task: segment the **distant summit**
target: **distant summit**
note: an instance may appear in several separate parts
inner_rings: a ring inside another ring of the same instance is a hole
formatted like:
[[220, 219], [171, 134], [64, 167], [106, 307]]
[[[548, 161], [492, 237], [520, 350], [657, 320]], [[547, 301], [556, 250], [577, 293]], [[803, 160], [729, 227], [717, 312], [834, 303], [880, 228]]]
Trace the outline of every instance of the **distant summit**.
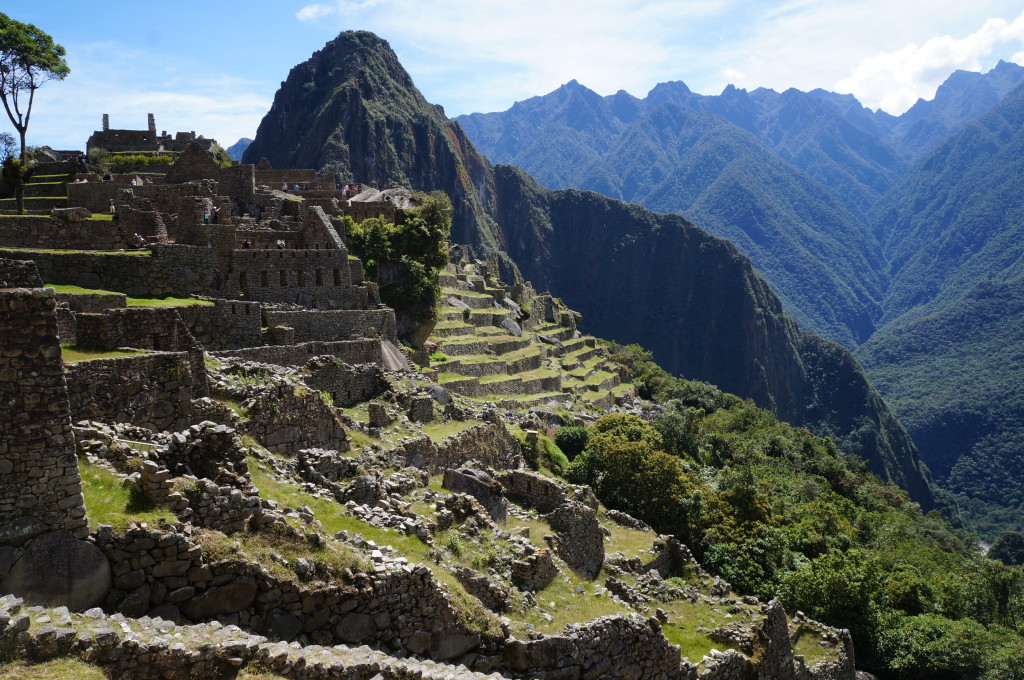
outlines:
[[226, 149], [227, 154], [232, 160], [241, 161], [244, 152], [252, 142], [252, 139], [243, 137], [238, 140], [237, 142]]

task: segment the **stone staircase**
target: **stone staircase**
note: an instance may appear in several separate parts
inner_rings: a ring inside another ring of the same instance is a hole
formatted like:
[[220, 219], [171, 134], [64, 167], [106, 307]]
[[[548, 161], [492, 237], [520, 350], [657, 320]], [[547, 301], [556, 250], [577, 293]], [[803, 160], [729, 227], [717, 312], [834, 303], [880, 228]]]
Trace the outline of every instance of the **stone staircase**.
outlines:
[[431, 355], [430, 368], [438, 372], [438, 381], [448, 390], [470, 398], [514, 400], [525, 406], [555, 401], [563, 403], [578, 399], [602, 409], [611, 408], [632, 393], [632, 385], [625, 382], [623, 370], [611, 361], [595, 338], [581, 334], [576, 328], [572, 312], [555, 307], [548, 296], [534, 296], [528, 303], [534, 308], [530, 314], [517, 315], [515, 305], [504, 304], [512, 295], [512, 288], [493, 286], [475, 265], [450, 265], [440, 278], [442, 290], [438, 321], [429, 340], [436, 349]]

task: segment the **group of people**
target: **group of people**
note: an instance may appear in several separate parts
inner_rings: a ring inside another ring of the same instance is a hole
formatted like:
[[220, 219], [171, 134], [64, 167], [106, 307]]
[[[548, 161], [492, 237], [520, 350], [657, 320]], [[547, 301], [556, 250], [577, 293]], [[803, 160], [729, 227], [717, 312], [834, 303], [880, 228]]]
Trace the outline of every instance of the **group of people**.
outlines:
[[351, 198], [360, 192], [361, 188], [360, 184], [346, 184], [343, 189], [345, 199], [349, 199]]
[[[275, 245], [277, 250], [282, 250], [286, 249], [286, 242], [282, 239], [277, 240]], [[247, 250], [252, 248], [252, 242], [248, 239], [244, 239], [241, 243], [241, 248]], [[266, 247], [269, 248], [269, 245]]]
[[209, 223], [218, 224], [219, 222], [219, 215], [220, 209], [218, 206], [214, 206], [211, 212], [204, 212], [203, 222], [206, 224], [211, 224]]

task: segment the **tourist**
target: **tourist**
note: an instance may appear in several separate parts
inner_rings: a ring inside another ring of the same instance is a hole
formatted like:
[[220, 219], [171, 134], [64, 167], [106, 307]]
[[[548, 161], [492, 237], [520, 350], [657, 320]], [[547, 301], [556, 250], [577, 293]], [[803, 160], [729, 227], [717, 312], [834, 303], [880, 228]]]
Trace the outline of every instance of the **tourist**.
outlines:
[[243, 240], [241, 245], [242, 249], [250, 249], [251, 247], [251, 241], [247, 239], [243, 239]]
[[130, 182], [130, 185], [133, 187], [137, 186], [137, 182], [136, 178], [133, 177]]
[[204, 224], [209, 224], [210, 222], [210, 216], [209, 212], [204, 212], [203, 220]]
[[212, 224], [219, 224], [219, 215], [220, 209], [218, 206], [214, 206], [212, 213]]
[[283, 240], [277, 240], [276, 245], [277, 249], [280, 250], [284, 250], [286, 246], [285, 241]]
[[109, 199], [108, 209], [109, 213], [115, 213], [116, 211], [115, 203], [113, 198]]
[[140, 249], [147, 244], [145, 240], [140, 234], [136, 233], [131, 237], [129, 244], [130, 243], [131, 248], [136, 249]]

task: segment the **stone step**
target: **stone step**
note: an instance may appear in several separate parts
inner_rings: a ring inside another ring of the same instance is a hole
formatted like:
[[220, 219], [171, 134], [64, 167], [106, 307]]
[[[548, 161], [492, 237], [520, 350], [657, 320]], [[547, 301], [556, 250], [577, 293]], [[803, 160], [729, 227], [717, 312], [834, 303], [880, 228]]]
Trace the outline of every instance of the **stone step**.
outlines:
[[464, 342], [453, 342], [443, 341], [441, 345], [440, 351], [449, 356], [477, 355], [486, 352], [489, 346], [486, 340], [480, 339], [473, 339], [472, 341]]
[[473, 334], [475, 327], [469, 324], [455, 325], [449, 326], [440, 324], [434, 328], [433, 335], [437, 337], [444, 338], [449, 337], [464, 336]]

